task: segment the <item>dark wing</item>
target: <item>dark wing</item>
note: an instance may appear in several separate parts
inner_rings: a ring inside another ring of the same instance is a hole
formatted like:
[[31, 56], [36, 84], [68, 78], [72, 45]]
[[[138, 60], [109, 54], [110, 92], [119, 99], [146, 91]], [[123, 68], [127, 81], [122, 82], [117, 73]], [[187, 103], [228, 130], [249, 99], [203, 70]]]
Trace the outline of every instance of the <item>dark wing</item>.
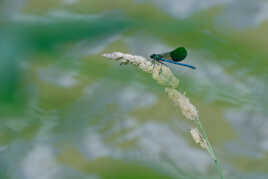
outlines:
[[173, 61], [181, 61], [185, 59], [187, 55], [187, 51], [184, 47], [180, 47], [178, 48], [177, 48], [174, 50], [170, 52], [170, 56]]

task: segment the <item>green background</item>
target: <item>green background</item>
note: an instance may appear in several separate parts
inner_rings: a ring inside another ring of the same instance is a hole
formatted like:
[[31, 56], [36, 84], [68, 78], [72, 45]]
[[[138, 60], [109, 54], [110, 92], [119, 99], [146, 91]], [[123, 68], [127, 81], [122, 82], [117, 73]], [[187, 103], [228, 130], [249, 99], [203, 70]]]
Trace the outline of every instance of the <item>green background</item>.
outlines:
[[149, 57], [153, 53], [165, 52], [182, 45], [188, 49], [188, 56], [184, 62], [198, 67], [195, 71], [177, 66], [169, 65], [180, 81], [179, 90], [185, 92], [197, 109], [222, 167], [225, 178], [267, 178], [268, 160], [267, 116], [268, 98], [266, 92], [268, 88], [267, 50], [268, 42], [267, 33], [268, 27], [266, 1], [251, 2], [247, 1], [215, 1], [215, 3], [194, 1], [128, 0], [91, 0], [87, 1], [39, 0], [29, 0], [22, 3], [15, 1], [1, 1], [0, 39], [0, 178], [51, 179], [71, 178], [114, 179], [201, 178], [217, 178], [216, 169], [208, 154], [192, 141], [189, 131], [193, 124], [183, 118], [180, 112], [167, 97], [162, 87], [152, 80], [151, 76], [132, 66], [120, 66], [117, 62], [103, 58], [101, 54], [116, 51]]

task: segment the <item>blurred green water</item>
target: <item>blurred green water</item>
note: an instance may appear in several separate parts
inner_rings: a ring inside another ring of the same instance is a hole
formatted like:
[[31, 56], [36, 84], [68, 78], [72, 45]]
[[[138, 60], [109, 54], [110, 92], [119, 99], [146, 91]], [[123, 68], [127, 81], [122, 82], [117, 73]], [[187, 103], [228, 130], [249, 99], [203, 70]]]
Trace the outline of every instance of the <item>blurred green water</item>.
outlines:
[[[43, 160], [32, 156], [40, 144], [49, 146], [53, 149], [51, 161], [45, 161], [57, 168], [57, 174], [64, 178], [60, 165], [76, 171], [85, 177], [95, 174], [101, 178], [203, 178], [215, 178], [215, 172], [212, 163], [208, 164], [208, 169], [203, 173], [195, 169], [196, 165], [187, 163], [185, 159], [178, 160], [181, 156], [165, 161], [167, 157], [150, 158], [138, 141], [155, 133], [150, 129], [145, 135], [137, 129], [154, 122], [172, 126], [175, 120], [179, 120], [179, 129], [172, 130], [177, 137], [181, 135], [188, 141], [190, 148], [197, 148], [186, 133], [190, 124], [181, 119], [181, 114], [164, 96], [162, 87], [153, 82], [150, 76], [142, 73], [134, 67], [120, 66], [101, 57], [101, 53], [114, 51], [131, 52], [141, 55], [146, 55], [153, 50], [159, 51], [155, 45], [163, 46], [162, 48], [176, 47], [180, 45], [187, 47], [194, 56], [190, 56], [189, 62], [198, 65], [199, 72], [182, 72], [175, 70], [181, 81], [181, 90], [185, 91], [199, 110], [200, 116], [211, 140], [216, 147], [216, 152], [226, 171], [231, 172], [228, 178], [261, 172], [256, 176], [264, 177], [268, 165], [266, 161], [267, 152], [262, 152], [262, 158], [253, 157], [247, 153], [241, 156], [233, 154], [235, 147], [226, 150], [226, 145], [233, 141], [244, 144], [240, 137], [241, 129], [226, 119], [226, 110], [241, 110], [246, 105], [251, 109], [252, 113], [267, 116], [266, 108], [268, 103], [264, 92], [267, 87], [267, 57], [265, 31], [267, 27], [266, 23], [259, 27], [238, 31], [222, 26], [215, 26], [215, 17], [225, 10], [221, 5], [202, 11], [182, 20], [173, 17], [164, 12], [153, 3], [137, 3], [133, 1], [116, 1], [112, 2], [90, 1], [81, 1], [72, 5], [64, 5], [59, 1], [28, 1], [22, 9], [22, 15], [16, 16], [7, 21], [2, 21], [0, 49], [1, 69], [0, 86], [1, 112], [0, 145], [3, 149], [0, 154], [2, 159], [0, 163], [6, 170], [0, 174], [1, 178], [15, 178], [21, 174], [26, 178], [37, 177], [44, 170], [31, 171], [25, 160], [41, 161]], [[96, 159], [87, 153], [83, 141], [88, 130], [98, 132], [104, 142], [104, 146], [90, 138], [87, 143], [99, 146], [92, 151], [104, 150], [103, 155]], [[163, 153], [171, 156], [176, 154], [169, 148], [177, 148], [179, 154], [185, 152], [181, 146], [174, 146], [169, 142]], [[138, 121], [138, 125], [127, 129], [119, 125], [131, 117]], [[124, 89], [130, 89], [140, 92], [134, 97], [126, 95], [127, 104], [121, 104], [124, 99]], [[141, 133], [141, 137], [135, 137], [122, 142], [117, 141], [132, 133]], [[164, 132], [154, 138], [150, 138], [152, 149], [159, 147], [154, 143]], [[142, 100], [147, 101], [154, 100], [146, 96], [157, 96], [156, 102], [141, 104]], [[128, 41], [139, 39], [132, 49]], [[256, 81], [256, 86], [247, 81], [250, 77]], [[120, 10], [120, 13], [106, 13], [111, 10]], [[16, 152], [15, 147], [24, 149], [22, 153]], [[142, 153], [140, 157], [135, 158], [135, 152]], [[56, 175], [43, 175], [48, 178], [55, 178]], [[69, 176], [79, 176], [70, 171]], [[199, 161], [197, 166], [206, 165]], [[260, 151], [257, 146], [251, 150]], [[62, 13], [63, 9], [71, 14]], [[14, 167], [16, 172], [10, 174]], [[53, 15], [53, 11], [61, 13]], [[137, 51], [138, 47], [145, 51]], [[185, 161], [186, 167], [181, 165]]]

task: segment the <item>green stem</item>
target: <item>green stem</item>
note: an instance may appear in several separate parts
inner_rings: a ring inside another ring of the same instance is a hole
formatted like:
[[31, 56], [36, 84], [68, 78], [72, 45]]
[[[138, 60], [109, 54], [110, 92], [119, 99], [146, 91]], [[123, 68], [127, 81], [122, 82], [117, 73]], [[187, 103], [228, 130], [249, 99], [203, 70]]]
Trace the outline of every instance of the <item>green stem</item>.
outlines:
[[206, 133], [200, 120], [198, 119], [196, 120], [195, 120], [199, 126], [200, 129], [205, 141], [206, 141], [206, 142], [208, 146], [208, 148], [207, 149], [215, 164], [219, 175], [220, 177], [220, 179], [223, 179], [223, 176], [222, 171], [220, 167], [214, 151], [211, 144], [210, 143], [208, 139], [208, 137]]

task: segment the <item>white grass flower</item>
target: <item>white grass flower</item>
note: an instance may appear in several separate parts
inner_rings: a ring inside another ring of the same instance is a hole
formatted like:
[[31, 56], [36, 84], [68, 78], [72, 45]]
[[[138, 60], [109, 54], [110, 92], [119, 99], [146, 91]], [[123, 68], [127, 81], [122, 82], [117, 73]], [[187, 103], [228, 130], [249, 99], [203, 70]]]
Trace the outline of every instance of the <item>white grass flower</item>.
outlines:
[[202, 148], [207, 149], [208, 149], [208, 146], [205, 140], [202, 135], [197, 128], [192, 128], [190, 131], [191, 134], [194, 141], [202, 147]]
[[112, 59], [120, 62], [120, 64], [132, 64], [137, 66], [143, 70], [144, 71], [148, 73], [152, 73], [153, 69], [153, 64], [145, 58], [140, 56], [136, 56], [124, 53], [118, 52], [115, 52], [111, 53], [103, 54], [104, 57]]
[[185, 96], [175, 89], [170, 88], [166, 88], [165, 90], [168, 94], [169, 98], [172, 100], [175, 105], [180, 107], [181, 110], [183, 115], [184, 115], [186, 119], [194, 120], [198, 120], [198, 112], [196, 108], [193, 104], [191, 104], [190, 100]]
[[174, 88], [176, 88], [178, 87], [179, 81], [167, 66], [164, 65], [156, 62], [157, 63], [153, 63], [145, 58], [140, 56], [137, 56], [119, 52], [112, 52], [114, 53], [103, 54], [104, 57], [112, 59], [120, 62], [120, 64], [132, 64], [137, 66], [145, 72], [153, 74], [152, 75], [153, 79], [155, 79], [158, 83], [162, 85], [167, 86]]

